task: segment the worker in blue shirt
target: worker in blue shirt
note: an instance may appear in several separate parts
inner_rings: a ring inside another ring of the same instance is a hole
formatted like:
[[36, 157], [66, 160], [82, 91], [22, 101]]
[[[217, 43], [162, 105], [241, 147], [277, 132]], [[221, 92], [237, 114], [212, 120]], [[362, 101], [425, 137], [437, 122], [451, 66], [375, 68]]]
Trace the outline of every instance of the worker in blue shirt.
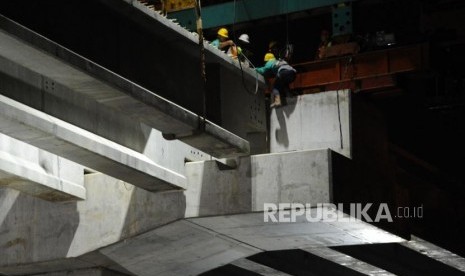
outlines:
[[275, 77], [275, 80], [272, 91], [272, 104], [269, 106], [272, 108], [281, 106], [281, 101], [280, 92], [285, 96], [287, 91], [289, 91], [289, 84], [295, 80], [296, 74], [296, 70], [285, 61], [283, 60], [277, 60], [273, 53], [267, 53], [264, 58], [265, 64], [263, 67], [256, 68], [256, 71], [266, 77]]
[[213, 46], [225, 52], [230, 47], [235, 45], [233, 41], [228, 39], [228, 30], [225, 28], [220, 28], [217, 33], [217, 39], [216, 39], [210, 43]]

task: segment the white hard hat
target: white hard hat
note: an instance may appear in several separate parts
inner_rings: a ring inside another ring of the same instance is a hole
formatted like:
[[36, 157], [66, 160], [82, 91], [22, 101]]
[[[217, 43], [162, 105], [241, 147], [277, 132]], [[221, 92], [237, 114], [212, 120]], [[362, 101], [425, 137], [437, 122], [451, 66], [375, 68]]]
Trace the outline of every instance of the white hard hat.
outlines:
[[239, 38], [239, 40], [244, 42], [246, 43], [250, 43], [249, 40], [249, 35], [247, 34], [241, 34]]

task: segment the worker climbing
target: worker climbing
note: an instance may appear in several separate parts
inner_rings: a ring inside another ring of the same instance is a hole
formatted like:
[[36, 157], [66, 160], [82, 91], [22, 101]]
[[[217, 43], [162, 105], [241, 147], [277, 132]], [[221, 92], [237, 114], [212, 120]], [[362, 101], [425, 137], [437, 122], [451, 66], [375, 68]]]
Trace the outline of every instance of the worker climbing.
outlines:
[[273, 53], [267, 53], [264, 58], [265, 64], [263, 67], [256, 68], [256, 71], [266, 77], [275, 77], [275, 79], [271, 95], [271, 103], [270, 108], [282, 106], [281, 98], [281, 94], [284, 98], [288, 94], [289, 90], [289, 84], [295, 80], [296, 76], [296, 70], [284, 60], [280, 59], [278, 61]]

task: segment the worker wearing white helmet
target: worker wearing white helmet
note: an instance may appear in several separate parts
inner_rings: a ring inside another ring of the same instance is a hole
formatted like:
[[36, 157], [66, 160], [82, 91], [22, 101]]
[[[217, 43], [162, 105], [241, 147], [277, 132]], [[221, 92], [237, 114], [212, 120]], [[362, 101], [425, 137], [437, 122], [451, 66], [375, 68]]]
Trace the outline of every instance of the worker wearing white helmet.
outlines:
[[252, 53], [248, 50], [248, 46], [250, 43], [250, 38], [248, 34], [241, 34], [238, 39], [236, 46], [230, 47], [230, 49], [228, 53], [232, 58], [237, 59], [239, 56], [239, 60], [247, 67], [251, 66], [250, 65], [248, 60], [252, 55]]
[[244, 43], [249, 44], [250, 44], [249, 35], [247, 34], [242, 34], [240, 35], [238, 40]]

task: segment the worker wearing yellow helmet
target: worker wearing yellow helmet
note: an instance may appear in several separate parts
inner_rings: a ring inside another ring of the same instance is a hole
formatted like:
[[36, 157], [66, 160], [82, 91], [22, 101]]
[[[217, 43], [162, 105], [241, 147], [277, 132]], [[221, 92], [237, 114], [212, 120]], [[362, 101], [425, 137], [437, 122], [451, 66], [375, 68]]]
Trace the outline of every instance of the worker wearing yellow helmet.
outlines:
[[275, 77], [275, 80], [272, 91], [272, 101], [271, 108], [281, 106], [281, 94], [285, 96], [289, 90], [289, 84], [295, 80], [296, 74], [296, 70], [291, 66], [284, 60], [277, 60], [272, 52], [267, 52], [264, 57], [265, 65], [262, 67], [256, 68], [256, 71], [266, 77]]
[[217, 39], [211, 42], [211, 45], [221, 50], [227, 51], [228, 47], [233, 46], [235, 45], [233, 41], [229, 39], [228, 32], [228, 30], [227, 29], [223, 27], [224, 28], [220, 28], [217, 33]]

